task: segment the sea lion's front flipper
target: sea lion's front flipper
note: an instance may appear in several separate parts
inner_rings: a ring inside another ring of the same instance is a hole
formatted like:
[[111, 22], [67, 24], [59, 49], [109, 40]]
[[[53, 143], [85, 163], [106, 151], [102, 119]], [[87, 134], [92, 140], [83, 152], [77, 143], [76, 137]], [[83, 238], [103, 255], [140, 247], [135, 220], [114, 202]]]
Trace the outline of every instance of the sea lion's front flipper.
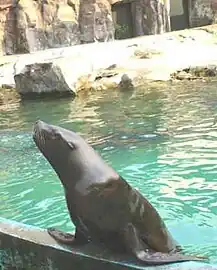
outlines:
[[64, 232], [55, 228], [51, 227], [52, 228], [47, 228], [48, 234], [52, 237], [57, 241], [63, 244], [65, 244], [70, 245], [74, 243], [75, 239], [75, 235]]
[[76, 230], [75, 234], [72, 234], [64, 232], [55, 228], [51, 227], [52, 228], [47, 228], [48, 234], [52, 237], [57, 241], [60, 243], [68, 245], [75, 245], [84, 244], [88, 243], [88, 241], [86, 237], [76, 228]]
[[127, 224], [124, 230], [124, 239], [126, 246], [127, 250], [135, 255], [138, 260], [143, 262], [148, 265], [159, 265], [173, 263], [188, 261], [202, 261], [206, 259], [207, 258], [201, 257], [191, 256], [178, 253], [168, 253], [154, 252], [149, 250], [147, 245], [140, 239], [137, 229], [132, 225], [134, 224]]

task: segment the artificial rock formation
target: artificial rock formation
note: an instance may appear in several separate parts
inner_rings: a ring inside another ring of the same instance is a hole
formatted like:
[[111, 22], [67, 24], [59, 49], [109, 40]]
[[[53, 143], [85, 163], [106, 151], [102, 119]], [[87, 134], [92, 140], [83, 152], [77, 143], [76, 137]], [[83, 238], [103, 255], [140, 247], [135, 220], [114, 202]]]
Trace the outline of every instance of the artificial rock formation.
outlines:
[[79, 91], [93, 89], [98, 90], [115, 88], [119, 88], [124, 90], [135, 88], [139, 86], [147, 86], [147, 81], [165, 81], [173, 79], [177, 80], [184, 79], [203, 79], [209, 77], [216, 77], [217, 63], [217, 28], [215, 24], [214, 26], [204, 27], [194, 29], [184, 30], [166, 34], [125, 40], [121, 42], [101, 43], [73, 46], [66, 48], [61, 48], [50, 50], [39, 51], [35, 53], [1, 57], [0, 74], [0, 86], [5, 87], [15, 87], [22, 97], [34, 94], [45, 93], [52, 95], [56, 93], [77, 95]]
[[215, 24], [217, 21], [217, 1], [215, 0], [208, 0], [210, 1], [204, 0], [190, 0], [189, 3], [189, 17], [190, 27], [197, 27], [206, 25]]
[[0, 54], [26, 53], [51, 48], [61, 47], [84, 43], [109, 41], [114, 39], [115, 28], [112, 11], [112, 7], [118, 4], [130, 4], [131, 8], [130, 15], [132, 18], [131, 26], [133, 27], [133, 36], [162, 33], [170, 30], [169, 7], [168, 0], [45, 0], [0, 0]]
[[114, 35], [114, 28], [111, 13], [111, 7], [107, 0], [35, 0], [0, 0], [0, 53], [4, 54], [25, 53], [40, 50], [74, 45], [76, 44], [92, 42], [97, 40], [102, 41], [113, 39]]
[[2, 41], [3, 46], [2, 50], [3, 54], [26, 53], [49, 48], [60, 47], [70, 45], [79, 44], [78, 25], [75, 13], [72, 7], [62, 1], [46, 0], [48, 1], [34, 0], [36, 1], [30, 0], [10, 0], [15, 2], [4, 13], [5, 18], [4, 23], [2, 23], [4, 29], [4, 34], [1, 41]]
[[45, 63], [38, 63], [26, 65], [19, 73], [14, 76], [15, 84], [16, 84], [16, 88], [19, 94], [24, 95], [40, 94], [47, 93], [45, 94], [54, 93], [74, 93], [70, 88], [66, 80], [60, 67], [51, 62]]
[[[154, 0], [144, 1], [139, 0], [141, 1], [137, 1], [134, 3], [135, 9], [135, 19], [136, 17], [135, 23], [138, 24], [141, 20], [142, 18], [142, 23], [138, 26], [138, 30], [142, 28], [144, 30], [143, 31], [136, 34], [140, 35], [159, 34], [170, 31], [170, 17], [168, 0], [164, 0], [158, 1]], [[140, 15], [141, 11], [143, 13]]]
[[[26, 53], [51, 48], [55, 48], [99, 41], [101, 42], [113, 40], [115, 35], [118, 38], [126, 38], [154, 34], [161, 34], [171, 30], [170, 23], [170, 6], [171, 0], [0, 0], [0, 54], [5, 54]], [[190, 27], [200, 26], [217, 22], [216, 21], [217, 4], [216, 0], [188, 0], [189, 14], [189, 21]], [[118, 26], [122, 36], [117, 36], [117, 26]], [[131, 29], [126, 33], [122, 34], [127, 28]], [[182, 0], [172, 0], [176, 2]]]
[[113, 23], [111, 10], [111, 6], [107, 0], [80, 0], [79, 13], [78, 21], [80, 28], [80, 39], [81, 43], [87, 43], [97, 41], [108, 41], [114, 39], [114, 27]]

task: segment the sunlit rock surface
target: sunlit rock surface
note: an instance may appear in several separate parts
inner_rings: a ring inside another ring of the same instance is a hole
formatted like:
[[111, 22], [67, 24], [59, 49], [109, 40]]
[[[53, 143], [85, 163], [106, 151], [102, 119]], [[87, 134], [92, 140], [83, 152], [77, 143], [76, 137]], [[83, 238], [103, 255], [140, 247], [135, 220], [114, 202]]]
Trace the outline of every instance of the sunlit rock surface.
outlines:
[[[35, 93], [72, 92], [76, 94], [80, 91], [85, 90], [100, 90], [112, 88], [119, 88], [124, 90], [146, 85], [148, 81], [161, 81], [187, 79], [203, 79], [216, 77], [217, 57], [217, 25], [204, 27], [167, 33], [160, 35], [155, 35], [145, 36], [137, 38], [103, 43], [94, 43], [62, 48], [45, 50], [29, 54], [0, 57], [0, 85], [7, 85], [10, 87], [14, 87], [23, 95], [30, 93]], [[48, 69], [42, 70], [47, 65]]]
[[0, 54], [6, 54], [25, 53], [52, 48], [56, 48], [75, 45], [85, 42], [93, 42], [97, 40], [102, 41], [107, 41], [114, 38], [114, 29], [111, 12], [111, 6], [107, 0], [69, 0], [65, 1], [59, 0], [36, 1], [32, 0], [0, 0]]

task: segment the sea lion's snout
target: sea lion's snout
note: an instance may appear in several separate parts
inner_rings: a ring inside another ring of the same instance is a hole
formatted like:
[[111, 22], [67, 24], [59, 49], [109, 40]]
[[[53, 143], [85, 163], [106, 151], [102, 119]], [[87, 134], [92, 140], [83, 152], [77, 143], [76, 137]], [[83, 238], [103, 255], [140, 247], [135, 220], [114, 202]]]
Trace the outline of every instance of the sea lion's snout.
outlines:
[[40, 134], [41, 130], [43, 130], [43, 126], [45, 123], [43, 121], [39, 120], [37, 120], [34, 125], [33, 128], [33, 137], [37, 136], [39, 132]]
[[34, 125], [34, 132], [38, 130], [40, 131], [41, 130], [48, 130], [50, 125], [49, 125], [41, 120], [37, 120]]
[[51, 134], [51, 130], [50, 125], [49, 125], [44, 122], [40, 120], [37, 120], [35, 123], [35, 124], [33, 128], [33, 138], [34, 140], [37, 144], [44, 145], [46, 141], [47, 137], [49, 137], [49, 134]]
[[37, 142], [44, 145], [48, 139], [50, 141], [60, 139], [61, 136], [59, 130], [54, 126], [48, 124], [40, 120], [37, 120], [35, 123], [33, 130], [33, 139]]
[[32, 135], [34, 142], [35, 140], [36, 145], [40, 146], [44, 144], [45, 143], [45, 139], [43, 135], [42, 129], [43, 121], [39, 120], [37, 120], [34, 125], [33, 129], [33, 133]]

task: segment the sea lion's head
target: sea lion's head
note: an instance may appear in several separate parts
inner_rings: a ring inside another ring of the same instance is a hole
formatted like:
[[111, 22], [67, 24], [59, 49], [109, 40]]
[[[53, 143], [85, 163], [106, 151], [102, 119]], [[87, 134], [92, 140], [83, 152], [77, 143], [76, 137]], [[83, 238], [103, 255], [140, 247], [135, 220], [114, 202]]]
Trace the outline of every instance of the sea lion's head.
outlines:
[[105, 163], [98, 153], [77, 133], [73, 131], [65, 129], [64, 128], [48, 124], [38, 119], [34, 126], [33, 135], [33, 139], [36, 145], [51, 165], [59, 177], [62, 183], [65, 188], [73, 188], [79, 182], [81, 183], [79, 187], [86, 190], [87, 186], [97, 183], [105, 183], [112, 179], [118, 179], [119, 175], [109, 166]]
[[56, 126], [48, 124], [38, 119], [34, 126], [33, 133], [33, 139], [36, 145], [51, 165], [56, 172], [60, 179], [64, 187], [75, 185], [77, 181], [83, 177], [86, 168], [92, 166], [92, 162], [91, 158], [95, 158], [97, 154], [93, 152], [93, 149], [86, 143], [84, 139], [75, 132]]

